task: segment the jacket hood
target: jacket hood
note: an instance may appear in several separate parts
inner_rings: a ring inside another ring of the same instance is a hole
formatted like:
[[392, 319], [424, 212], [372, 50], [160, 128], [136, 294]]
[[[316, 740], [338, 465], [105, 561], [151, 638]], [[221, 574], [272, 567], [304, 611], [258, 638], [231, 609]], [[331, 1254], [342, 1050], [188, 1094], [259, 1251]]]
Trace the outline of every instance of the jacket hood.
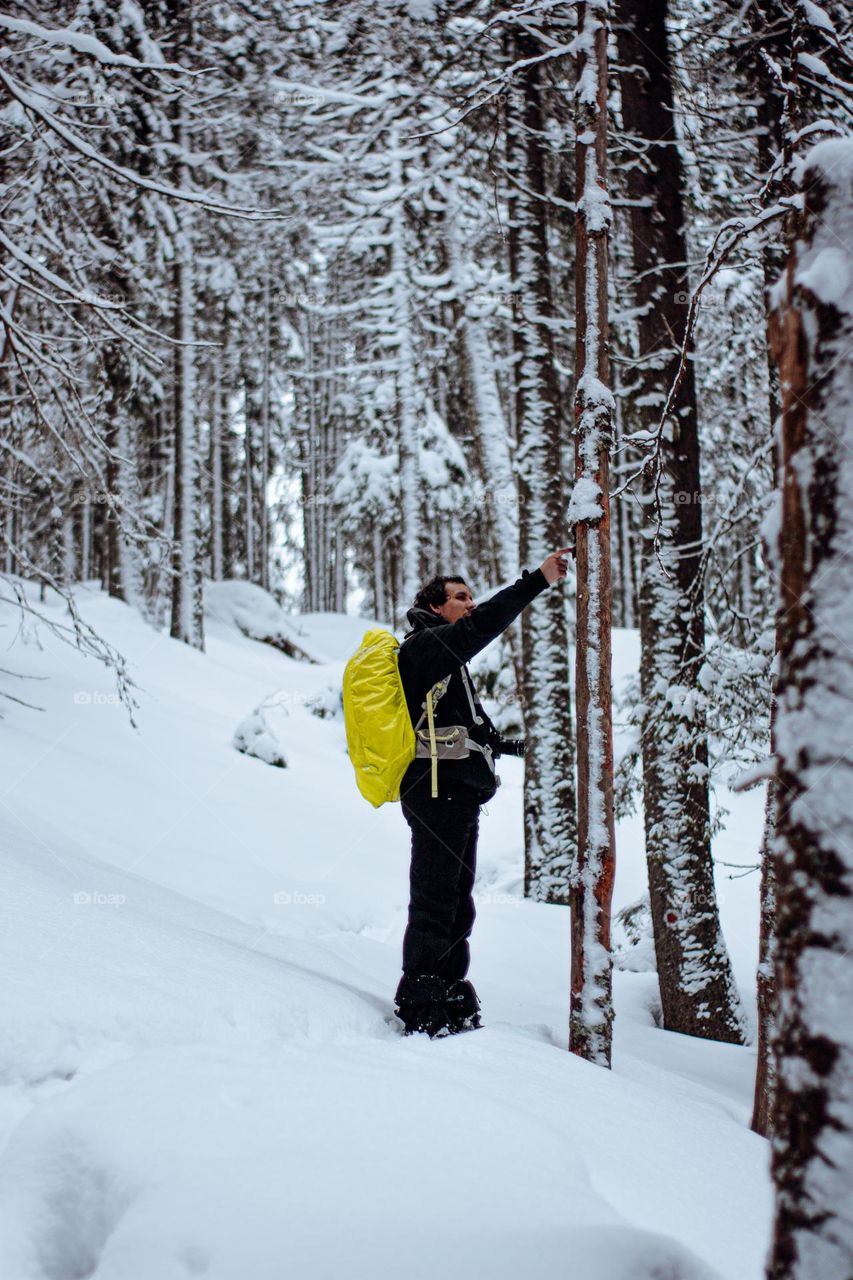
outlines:
[[427, 628], [444, 624], [444, 620], [429, 609], [417, 608], [413, 608], [407, 611], [406, 617], [410, 624], [411, 629], [406, 635], [405, 639], [416, 632]]

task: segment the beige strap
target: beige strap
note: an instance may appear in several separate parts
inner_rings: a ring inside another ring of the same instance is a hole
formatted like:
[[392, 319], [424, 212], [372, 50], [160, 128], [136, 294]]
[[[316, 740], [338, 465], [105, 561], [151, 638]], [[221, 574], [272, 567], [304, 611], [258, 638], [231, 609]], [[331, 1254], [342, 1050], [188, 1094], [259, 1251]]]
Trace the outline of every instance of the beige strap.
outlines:
[[437, 798], [438, 791], [437, 786], [437, 765], [438, 761], [433, 709], [432, 688], [426, 695], [426, 707], [430, 745], [431, 767], [431, 798]]

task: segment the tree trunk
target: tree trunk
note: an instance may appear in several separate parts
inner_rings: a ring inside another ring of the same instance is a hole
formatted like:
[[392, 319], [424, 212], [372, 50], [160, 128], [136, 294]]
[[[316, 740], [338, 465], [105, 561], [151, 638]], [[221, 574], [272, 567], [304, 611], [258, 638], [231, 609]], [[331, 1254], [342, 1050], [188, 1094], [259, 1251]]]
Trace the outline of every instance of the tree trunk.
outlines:
[[458, 292], [464, 368], [471, 392], [472, 426], [477, 448], [477, 459], [486, 494], [485, 511], [487, 533], [490, 541], [488, 552], [497, 582], [508, 579], [514, 574], [518, 564], [518, 531], [517, 520], [518, 500], [506, 425], [498, 389], [493, 355], [485, 321], [469, 311], [467, 294], [469, 285], [467, 266], [463, 256], [460, 233], [457, 225], [459, 193], [456, 182], [448, 182], [447, 241], [447, 259], [452, 279]]
[[[535, 62], [519, 71], [519, 87], [524, 100], [523, 117], [507, 106], [508, 181], [511, 185], [509, 223], [510, 274], [518, 306], [514, 331], [516, 420], [518, 433], [516, 460], [519, 489], [519, 544], [521, 565], [533, 566], [565, 542], [565, 491], [558, 386], [550, 321], [555, 318], [548, 267], [547, 206], [537, 193], [544, 193], [545, 177], [542, 137], [546, 124], [543, 111], [539, 67]], [[522, 615], [522, 702], [526, 743], [524, 801], [525, 859], [525, 895], [541, 901], [568, 903], [570, 871], [576, 844], [576, 817], [573, 740], [569, 688], [568, 635], [563, 592], [552, 589]], [[533, 56], [538, 48], [527, 34], [509, 37], [509, 61]]]
[[403, 201], [404, 178], [399, 127], [395, 125], [391, 131], [391, 183], [394, 193], [391, 217], [391, 262], [393, 317], [397, 339], [397, 411], [402, 533], [401, 548], [402, 591], [404, 608], [409, 608], [420, 585], [421, 525], [421, 496], [419, 488], [416, 386], [406, 238], [406, 216]]
[[775, 1104], [776, 1076], [773, 1046], [776, 1018], [775, 956], [776, 948], [776, 898], [774, 848], [778, 805], [777, 798], [778, 788], [775, 778], [770, 780], [767, 791], [761, 853], [759, 960], [757, 975], [757, 1018], [758, 1024], [756, 1076], [751, 1127], [758, 1134], [769, 1138], [772, 1131], [772, 1120]]
[[214, 581], [221, 581], [224, 576], [223, 530], [224, 520], [223, 486], [222, 357], [221, 348], [212, 353], [213, 384], [211, 391], [210, 432], [210, 538], [211, 576]]
[[776, 1216], [767, 1274], [770, 1280], [849, 1280], [853, 1250], [850, 1192], [853, 1181], [853, 835], [850, 797], [853, 786], [851, 690], [853, 686], [853, 520], [850, 506], [853, 478], [853, 308], [842, 282], [853, 274], [853, 144], [847, 138], [815, 147], [804, 164], [804, 236], [788, 263], [785, 306], [773, 318], [771, 338], [783, 386], [781, 523], [775, 563], [781, 582], [778, 623], [780, 637], [776, 740], [778, 811], [775, 862], [777, 905], [776, 981], [780, 999], [774, 1049], [777, 1073], [772, 1166], [776, 1192]]
[[260, 470], [259, 515], [259, 583], [267, 592], [270, 587], [270, 537], [268, 499], [268, 490], [270, 475], [270, 430], [271, 361], [270, 310], [269, 279], [270, 269], [268, 258], [264, 270], [263, 293], [263, 331]]
[[615, 868], [611, 667], [611, 617], [609, 455], [612, 432], [613, 397], [609, 389], [608, 312], [608, 243], [611, 214], [606, 185], [607, 145], [607, 8], [581, 4], [578, 9], [578, 49], [576, 100], [576, 424], [575, 483], [569, 515], [574, 524], [577, 550], [577, 616], [576, 673], [578, 797], [577, 855], [571, 877], [571, 997], [569, 1047], [575, 1054], [609, 1068], [612, 1040], [612, 962], [610, 948], [610, 914]]
[[[174, 334], [177, 343], [174, 364], [174, 552], [170, 635], [199, 649], [204, 650], [202, 561], [198, 532], [200, 497], [199, 487], [198, 428], [195, 405], [194, 312], [193, 246], [191, 212], [181, 206], [176, 210], [175, 263], [173, 270]], [[186, 146], [185, 128], [179, 115], [176, 130], [176, 143], [181, 152]], [[184, 172], [179, 165], [179, 181], [183, 182]]]
[[[776, 1076], [773, 1044], [776, 1029], [777, 995], [775, 979], [776, 927], [775, 839], [778, 810], [778, 784], [774, 777], [768, 783], [760, 857], [761, 865], [759, 943], [759, 962], [757, 973], [757, 1061], [751, 1129], [763, 1136], [771, 1138], [775, 1106]], [[779, 154], [785, 152], [781, 194], [792, 195], [790, 144], [783, 135], [783, 120], [787, 104], [782, 89], [761, 52], [773, 52], [774, 60], [785, 53], [791, 18], [779, 10], [776, 0], [757, 0], [748, 8], [747, 17], [753, 36], [750, 49], [748, 87], [753, 91], [759, 128], [757, 148], [760, 173], [769, 174]], [[784, 256], [780, 246], [770, 239], [761, 249], [768, 326], [772, 312], [770, 293], [784, 266]], [[781, 394], [778, 369], [769, 342], [767, 348], [769, 426], [775, 432], [781, 408]], [[777, 694], [774, 681], [771, 710], [771, 757], [775, 757]], [[793, 248], [796, 215], [789, 214], [788, 234]], [[795, 81], [798, 71], [796, 60], [792, 58], [788, 76]], [[769, 203], [780, 194], [768, 187], [764, 200]], [[781, 489], [781, 476], [777, 457], [776, 487]], [[767, 49], [767, 36], [771, 31], [772, 49]], [[776, 652], [781, 640], [777, 627]], [[784, 131], [790, 139], [791, 129]]]
[[[652, 915], [664, 1027], [684, 1034], [743, 1043], [744, 1019], [720, 925], [711, 854], [707, 740], [698, 677], [704, 657], [704, 591], [700, 572], [702, 537], [697, 407], [692, 358], [687, 364], [671, 416], [659, 437], [660, 469], [647, 467], [643, 498], [645, 519], [640, 607], [642, 701], [645, 709], [642, 736], [646, 846]], [[623, 117], [645, 145], [627, 175], [639, 321], [639, 376], [645, 427], [656, 432], [661, 406], [678, 364], [678, 350], [684, 334], [687, 250], [682, 199], [682, 166], [673, 125], [673, 95], [665, 0], [619, 0], [617, 28]]]

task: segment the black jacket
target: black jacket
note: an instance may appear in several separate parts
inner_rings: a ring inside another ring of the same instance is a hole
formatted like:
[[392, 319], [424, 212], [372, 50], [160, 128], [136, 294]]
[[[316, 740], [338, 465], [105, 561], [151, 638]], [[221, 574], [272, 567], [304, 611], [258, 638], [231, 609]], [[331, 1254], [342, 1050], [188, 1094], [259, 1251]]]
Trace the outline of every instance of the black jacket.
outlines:
[[[412, 626], [399, 649], [399, 671], [413, 725], [420, 721], [427, 692], [438, 681], [451, 676], [446, 692], [436, 705], [435, 726], [462, 724], [470, 727], [469, 737], [494, 749], [499, 736], [474, 693], [475, 708], [485, 723], [473, 726], [470, 705], [459, 669], [506, 629], [521, 612], [548, 584], [540, 568], [531, 573], [525, 570], [520, 579], [479, 605], [468, 616], [449, 624], [430, 610], [412, 609], [406, 614]], [[440, 760], [438, 766], [439, 789], [461, 785], [476, 790], [480, 803], [485, 803], [497, 791], [494, 776], [484, 756], [473, 750], [466, 760]], [[428, 786], [431, 767], [430, 759], [418, 758], [412, 762], [402, 780], [400, 796], [404, 799], [409, 788]]]

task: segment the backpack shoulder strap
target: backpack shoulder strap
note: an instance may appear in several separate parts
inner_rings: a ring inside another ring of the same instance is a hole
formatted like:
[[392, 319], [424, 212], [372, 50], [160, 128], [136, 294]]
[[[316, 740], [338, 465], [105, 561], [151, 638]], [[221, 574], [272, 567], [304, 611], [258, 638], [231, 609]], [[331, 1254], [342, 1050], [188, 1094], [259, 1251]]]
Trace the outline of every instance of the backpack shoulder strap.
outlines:
[[474, 701], [473, 692], [466, 666], [463, 664], [460, 668], [460, 673], [467, 695], [471, 711], [473, 724], [478, 725], [483, 723], [483, 718], [477, 713]]
[[438, 761], [434, 717], [434, 707], [446, 691], [451, 677], [449, 676], [433, 685], [427, 692], [421, 716], [415, 726], [416, 733], [423, 723], [424, 718], [427, 718], [430, 749], [431, 773], [431, 798], [436, 798], [438, 793], [437, 786], [437, 765]]

